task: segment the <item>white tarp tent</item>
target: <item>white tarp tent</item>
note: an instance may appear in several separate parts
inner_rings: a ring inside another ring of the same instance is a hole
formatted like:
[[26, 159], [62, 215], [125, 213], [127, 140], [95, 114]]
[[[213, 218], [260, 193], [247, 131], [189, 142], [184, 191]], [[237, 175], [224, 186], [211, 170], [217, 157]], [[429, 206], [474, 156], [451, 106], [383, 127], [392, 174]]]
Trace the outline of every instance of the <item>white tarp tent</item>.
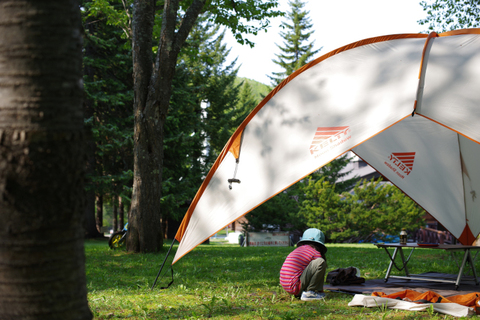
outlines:
[[218, 231], [280, 192], [349, 150], [354, 152], [397, 186], [433, 216], [464, 244], [471, 244], [480, 232], [480, 207], [476, 192], [480, 187], [480, 168], [477, 164], [480, 154], [480, 29], [464, 29], [441, 34], [400, 34], [366, 39], [335, 50], [311, 62], [287, 78], [260, 103], [231, 137], [204, 181], [186, 214], [175, 238], [180, 242], [173, 263]]

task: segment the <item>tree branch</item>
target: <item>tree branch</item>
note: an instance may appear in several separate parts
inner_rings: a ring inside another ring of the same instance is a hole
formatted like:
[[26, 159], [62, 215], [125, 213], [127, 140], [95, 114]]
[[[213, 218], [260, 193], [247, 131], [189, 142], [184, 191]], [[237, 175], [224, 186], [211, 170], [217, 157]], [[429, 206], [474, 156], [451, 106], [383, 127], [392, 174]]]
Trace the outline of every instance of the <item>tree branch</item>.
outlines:
[[190, 6], [187, 10], [182, 20], [178, 31], [176, 37], [175, 41], [174, 50], [178, 53], [186, 40], [196, 21], [198, 17], [205, 5], [207, 0], [194, 0]]
[[132, 18], [130, 13], [128, 9], [128, 4], [127, 6], [126, 0], [122, 0], [123, 6], [128, 19], [128, 27], [126, 28], [121, 27], [126, 34], [129, 40], [130, 39], [132, 38]]

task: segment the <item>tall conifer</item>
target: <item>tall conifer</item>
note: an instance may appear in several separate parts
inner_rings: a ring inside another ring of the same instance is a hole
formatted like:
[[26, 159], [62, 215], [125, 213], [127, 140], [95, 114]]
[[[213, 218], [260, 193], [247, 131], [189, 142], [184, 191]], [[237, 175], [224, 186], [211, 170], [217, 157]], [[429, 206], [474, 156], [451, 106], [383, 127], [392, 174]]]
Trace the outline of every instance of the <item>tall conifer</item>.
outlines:
[[284, 78], [288, 76], [311, 60], [312, 57], [322, 49], [314, 49], [314, 41], [309, 42], [310, 37], [314, 31], [310, 31], [313, 26], [309, 17], [309, 11], [303, 10], [305, 3], [300, 0], [289, 1], [290, 11], [287, 15], [288, 20], [281, 23], [283, 30], [280, 34], [284, 40], [283, 46], [276, 44], [281, 51], [280, 55], [276, 53], [277, 59], [272, 61], [281, 67], [282, 71], [272, 73], [272, 76], [269, 76], [274, 86], [278, 85]]

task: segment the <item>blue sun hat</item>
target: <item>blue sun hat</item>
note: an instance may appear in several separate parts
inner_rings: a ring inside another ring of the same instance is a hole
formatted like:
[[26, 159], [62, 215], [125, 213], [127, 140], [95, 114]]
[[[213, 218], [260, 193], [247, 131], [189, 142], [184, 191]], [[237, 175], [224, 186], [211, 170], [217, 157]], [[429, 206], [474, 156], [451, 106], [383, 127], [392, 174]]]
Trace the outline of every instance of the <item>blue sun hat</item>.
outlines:
[[320, 230], [315, 228], [311, 228], [306, 230], [305, 231], [301, 239], [297, 242], [297, 247], [301, 244], [309, 242], [318, 244], [325, 248], [326, 253], [327, 249], [324, 244], [325, 240], [325, 236], [323, 232]]

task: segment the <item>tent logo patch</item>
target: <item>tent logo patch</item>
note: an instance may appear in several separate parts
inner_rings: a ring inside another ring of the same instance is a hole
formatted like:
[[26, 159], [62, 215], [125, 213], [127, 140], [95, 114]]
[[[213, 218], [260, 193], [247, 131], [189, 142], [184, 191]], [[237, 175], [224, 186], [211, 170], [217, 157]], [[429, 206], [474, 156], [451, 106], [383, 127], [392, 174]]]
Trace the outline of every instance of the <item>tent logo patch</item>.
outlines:
[[316, 157], [318, 157], [324, 154], [330, 150], [335, 148], [342, 144], [351, 138], [350, 130], [349, 126], [341, 126], [337, 127], [318, 127], [316, 131], [310, 147], [310, 153]]
[[395, 152], [390, 155], [385, 163], [385, 165], [398, 175], [402, 179], [403, 179], [410, 174], [413, 169], [414, 160], [415, 158], [415, 152]]

